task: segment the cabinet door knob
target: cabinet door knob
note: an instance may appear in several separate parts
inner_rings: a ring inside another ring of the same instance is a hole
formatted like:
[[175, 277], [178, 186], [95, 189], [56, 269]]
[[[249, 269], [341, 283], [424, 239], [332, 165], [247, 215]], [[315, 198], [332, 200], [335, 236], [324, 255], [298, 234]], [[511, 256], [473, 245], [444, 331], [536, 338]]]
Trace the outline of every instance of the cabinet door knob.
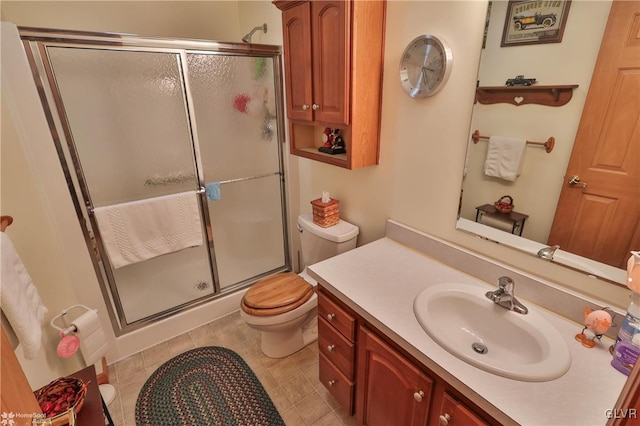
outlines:
[[335, 345], [328, 345], [327, 348], [328, 351], [331, 352], [335, 349]]
[[333, 387], [335, 384], [336, 383], [335, 380], [330, 380], [328, 383], [329, 387]]
[[423, 399], [425, 395], [423, 391], [418, 391], [414, 393], [414, 398], [417, 402], [421, 402]]
[[449, 414], [446, 413], [439, 416], [439, 424], [442, 426], [447, 426], [451, 418], [450, 418]]
[[309, 109], [309, 105], [307, 104], [303, 104], [302, 107], [303, 110], [305, 111]]
[[335, 314], [331, 313], [328, 313], [326, 317], [328, 321], [332, 321], [335, 317]]
[[314, 103], [312, 106], [312, 109], [315, 111], [319, 109], [320, 107], [319, 105]]

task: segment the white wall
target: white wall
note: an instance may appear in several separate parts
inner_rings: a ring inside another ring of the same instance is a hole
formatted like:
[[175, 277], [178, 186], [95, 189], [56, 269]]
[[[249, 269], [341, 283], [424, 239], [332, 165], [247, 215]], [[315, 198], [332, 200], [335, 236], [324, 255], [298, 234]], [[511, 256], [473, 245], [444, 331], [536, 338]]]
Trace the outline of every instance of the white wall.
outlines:
[[[351, 171], [288, 155], [289, 192], [291, 216], [310, 211], [309, 202], [326, 190], [341, 201], [341, 217], [360, 226], [359, 244], [368, 243], [383, 236], [385, 220], [391, 218], [421, 230], [538, 274], [552, 281], [602, 299], [609, 305], [626, 306], [628, 291], [590, 279], [584, 276], [455, 230], [455, 224], [477, 74], [487, 1], [392, 1], [388, 1], [380, 165]], [[13, 214], [17, 220], [8, 233], [16, 244], [47, 305], [54, 311], [74, 303], [100, 305], [103, 325], [109, 326], [100, 292], [69, 198], [60, 193], [66, 189], [55, 154], [20, 144], [9, 113], [2, 107], [2, 214]], [[104, 31], [119, 31], [160, 36], [238, 40], [253, 27], [268, 22], [268, 34], [254, 33], [254, 42], [281, 44], [280, 13], [268, 0], [251, 2], [2, 2], [2, 19], [21, 25]], [[398, 65], [404, 46], [416, 36], [424, 33], [438, 34], [450, 44], [454, 57], [453, 71], [445, 88], [435, 96], [425, 99], [410, 99], [401, 89], [398, 76]], [[237, 307], [237, 299], [229, 298], [204, 306], [117, 339], [111, 335], [111, 362], [212, 319], [218, 314]], [[47, 374], [29, 374], [38, 370], [33, 364], [23, 364], [33, 386], [69, 372], [73, 367], [53, 362], [45, 368]], [[45, 344], [48, 352], [56, 350], [54, 337]], [[49, 167], [41, 170], [28, 169], [34, 164], [45, 164]], [[28, 164], [16, 170], [8, 164]], [[55, 267], [41, 261], [48, 256]], [[33, 187], [41, 189], [32, 197]]]

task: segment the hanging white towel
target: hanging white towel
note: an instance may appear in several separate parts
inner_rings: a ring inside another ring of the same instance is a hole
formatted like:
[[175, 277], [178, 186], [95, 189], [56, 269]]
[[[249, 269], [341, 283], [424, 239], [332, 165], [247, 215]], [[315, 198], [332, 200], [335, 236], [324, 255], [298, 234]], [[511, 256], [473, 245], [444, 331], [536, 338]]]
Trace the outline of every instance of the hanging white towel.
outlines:
[[194, 191], [176, 194], [104, 207], [95, 208], [94, 212], [105, 247], [113, 267], [118, 268], [191, 247], [202, 245], [202, 231], [197, 199], [197, 195]]
[[490, 136], [488, 144], [487, 153], [484, 166], [484, 171], [485, 175], [500, 178], [509, 181], [515, 181], [520, 174], [524, 160], [526, 145], [526, 139], [497, 136]]
[[33, 359], [40, 349], [42, 333], [41, 329], [45, 314], [48, 312], [47, 308], [43, 305], [39, 294], [9, 237], [4, 232], [0, 232], [0, 254], [1, 260], [0, 269], [0, 293], [2, 310], [10, 323], [22, 347], [23, 352], [26, 359]]

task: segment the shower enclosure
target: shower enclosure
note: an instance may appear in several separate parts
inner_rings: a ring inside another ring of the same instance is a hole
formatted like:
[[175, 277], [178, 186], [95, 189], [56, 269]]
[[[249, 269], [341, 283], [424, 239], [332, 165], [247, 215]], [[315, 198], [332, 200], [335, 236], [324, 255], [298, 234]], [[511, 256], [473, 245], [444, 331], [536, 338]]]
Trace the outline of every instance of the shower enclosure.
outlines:
[[[20, 32], [60, 159], [116, 334], [121, 334], [190, 307], [243, 288], [269, 274], [290, 269], [283, 160], [281, 47], [195, 40], [171, 40], [122, 35], [20, 28]], [[115, 268], [104, 238], [105, 227], [95, 218], [94, 209], [146, 201], [192, 191], [201, 221], [194, 226], [203, 234], [202, 244]]]

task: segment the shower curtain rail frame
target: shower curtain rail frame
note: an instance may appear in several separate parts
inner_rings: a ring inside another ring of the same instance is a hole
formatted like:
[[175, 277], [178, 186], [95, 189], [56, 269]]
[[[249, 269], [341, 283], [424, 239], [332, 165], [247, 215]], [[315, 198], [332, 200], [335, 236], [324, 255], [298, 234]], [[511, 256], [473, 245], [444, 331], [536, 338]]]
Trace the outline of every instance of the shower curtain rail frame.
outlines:
[[[221, 289], [219, 284], [217, 271], [213, 271], [215, 293], [211, 296], [202, 297], [135, 321], [127, 323], [120, 301], [111, 268], [104, 265], [104, 259], [108, 259], [93, 213], [93, 205], [71, 133], [67, 129], [68, 123], [61, 98], [56, 90], [51, 68], [46, 51], [46, 46], [60, 46], [178, 53], [181, 58], [179, 62], [180, 73], [185, 93], [185, 104], [194, 152], [196, 177], [200, 187], [194, 191], [200, 195], [201, 203], [206, 204], [205, 186], [197, 136], [197, 132], [188, 78], [184, 66], [187, 53], [200, 53], [245, 56], [273, 56], [275, 83], [276, 122], [278, 139], [279, 172], [227, 180], [219, 183], [229, 183], [275, 175], [281, 175], [283, 235], [285, 258], [284, 271], [291, 270], [290, 247], [287, 218], [286, 188], [284, 184], [284, 162], [283, 157], [284, 135], [281, 46], [238, 43], [191, 39], [172, 39], [117, 33], [106, 33], [26, 27], [18, 27], [33, 74], [37, 89], [45, 110], [45, 115], [53, 137], [66, 181], [96, 274], [114, 332], [118, 336], [138, 329], [216, 298], [224, 296], [243, 288], [263, 277], [284, 270], [279, 268], [265, 272], [254, 278], [242, 281]], [[212, 269], [216, 266], [211, 235], [207, 232]], [[202, 207], [206, 227], [210, 229], [211, 224], [208, 208]], [[70, 159], [73, 166], [73, 173], [68, 164]], [[56, 108], [48, 106], [52, 100]], [[60, 126], [63, 130], [62, 135], [59, 131]]]

